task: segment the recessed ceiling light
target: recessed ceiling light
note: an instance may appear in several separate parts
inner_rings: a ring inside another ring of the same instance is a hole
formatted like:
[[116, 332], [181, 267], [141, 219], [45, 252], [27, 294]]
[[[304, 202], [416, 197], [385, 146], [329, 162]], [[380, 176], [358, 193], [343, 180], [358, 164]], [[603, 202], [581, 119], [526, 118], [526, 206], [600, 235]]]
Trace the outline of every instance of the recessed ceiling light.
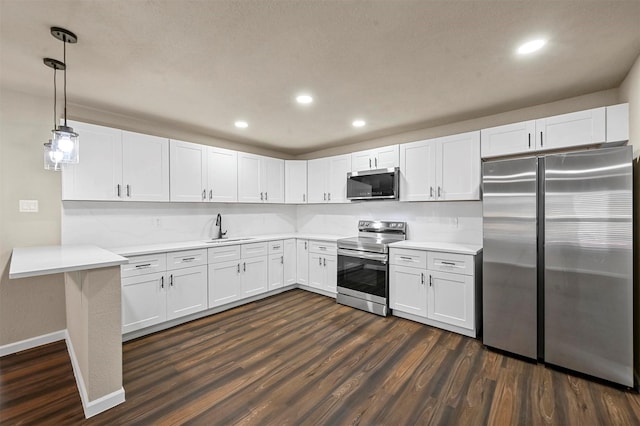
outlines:
[[546, 44], [546, 40], [542, 39], [535, 39], [537, 40], [532, 40], [525, 43], [519, 46], [516, 52], [521, 55], [524, 55], [532, 53], [542, 48]]
[[248, 123], [245, 121], [243, 121], [239, 120], [234, 123], [237, 128], [246, 128], [248, 127]]
[[312, 96], [305, 94], [301, 94], [296, 97], [296, 101], [301, 104], [309, 104], [313, 102], [313, 100]]
[[355, 127], [361, 127], [365, 126], [366, 122], [363, 120], [359, 119], [352, 121], [352, 126]]

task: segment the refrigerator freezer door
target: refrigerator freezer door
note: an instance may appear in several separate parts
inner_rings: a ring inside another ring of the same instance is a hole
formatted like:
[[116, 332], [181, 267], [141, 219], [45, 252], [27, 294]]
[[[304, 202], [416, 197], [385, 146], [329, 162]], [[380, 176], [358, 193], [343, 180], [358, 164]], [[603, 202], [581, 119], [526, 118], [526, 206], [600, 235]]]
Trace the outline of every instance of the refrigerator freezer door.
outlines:
[[483, 341], [485, 345], [535, 359], [537, 358], [537, 164], [536, 157], [511, 160], [487, 162], [483, 164]]
[[632, 233], [632, 155], [631, 146], [547, 156], [545, 174], [545, 361], [554, 364], [628, 386], [633, 386]]

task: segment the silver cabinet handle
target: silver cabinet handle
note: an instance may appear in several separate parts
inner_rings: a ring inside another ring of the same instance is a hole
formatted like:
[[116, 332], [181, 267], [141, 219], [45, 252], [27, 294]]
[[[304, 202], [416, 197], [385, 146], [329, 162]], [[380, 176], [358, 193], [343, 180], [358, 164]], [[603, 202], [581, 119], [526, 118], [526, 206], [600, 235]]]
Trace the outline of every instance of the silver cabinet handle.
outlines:
[[437, 195], [439, 199], [441, 196], [441, 186], [438, 186], [438, 188]]
[[260, 200], [263, 201], [264, 201], [264, 196], [262, 191], [260, 194]]
[[455, 266], [456, 264], [455, 262], [441, 261], [441, 264], [451, 266]]
[[433, 275], [429, 274], [429, 285], [431, 288], [432, 284], [432, 276]]
[[265, 201], [268, 201], [268, 192], [265, 192]]
[[421, 272], [421, 284], [424, 285], [425, 283], [424, 273]]
[[326, 191], [323, 196], [323, 200], [326, 201], [326, 194], [327, 196]]
[[331, 194], [329, 191], [328, 196], [328, 201], [331, 201]]
[[240, 264], [237, 264], [237, 273], [240, 273]]
[[528, 147], [531, 148], [531, 133], [528, 133]]
[[323, 261], [323, 266], [326, 266], [326, 258], [324, 258]]
[[275, 246], [272, 246], [272, 249], [275, 250], [280, 249], [281, 246], [279, 245]]
[[303, 202], [306, 202], [306, 194], [303, 193], [302, 196]]
[[188, 258], [183, 258], [182, 261], [185, 262], [189, 262], [195, 260], [195, 257], [190, 257]]
[[377, 158], [373, 159], [375, 160], [375, 167], [377, 168], [378, 167], [377, 164]]
[[414, 260], [411, 257], [401, 256], [400, 255], [400, 259], [411, 261]]
[[283, 256], [281, 256], [281, 264], [283, 264]]
[[131, 197], [131, 188], [129, 184], [126, 185], [127, 193], [127, 197]]
[[244, 262], [243, 265], [243, 271], [246, 272], [246, 262]]
[[371, 160], [369, 157], [369, 167], [370, 169], [372, 165], [371, 164]]
[[319, 265], [322, 266], [322, 258], [319, 257]]
[[202, 199], [205, 200], [206, 200], [206, 189], [204, 189], [202, 195]]
[[173, 279], [173, 274], [171, 274], [170, 277], [170, 286], [174, 286]]
[[162, 290], [164, 287], [164, 276], [162, 276], [160, 281], [161, 285]]
[[151, 265], [151, 263], [147, 263], [145, 264], [141, 264], [134, 266], [137, 268], [143, 268], [150, 267]]
[[210, 189], [209, 192], [209, 200], [212, 200], [212, 189]]
[[540, 146], [543, 147], [543, 133], [541, 130], [540, 135]]
[[119, 184], [117, 184], [117, 197], [121, 197], [121, 185]]
[[305, 241], [305, 250], [307, 250], [307, 241]]
[[430, 189], [430, 198], [433, 198], [433, 194], [434, 196], [433, 191], [434, 193], [433, 189], [433, 186], [431, 186]]

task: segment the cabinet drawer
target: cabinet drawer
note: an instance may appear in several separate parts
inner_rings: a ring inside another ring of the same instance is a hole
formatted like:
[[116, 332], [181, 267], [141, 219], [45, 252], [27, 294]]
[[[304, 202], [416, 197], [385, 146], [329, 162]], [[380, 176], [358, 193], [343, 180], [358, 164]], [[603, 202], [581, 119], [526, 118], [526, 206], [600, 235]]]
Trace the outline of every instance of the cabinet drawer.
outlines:
[[269, 255], [274, 254], [278, 254], [283, 253], [283, 250], [284, 244], [283, 240], [278, 240], [276, 241], [272, 241], [268, 242], [268, 253]]
[[390, 251], [390, 261], [391, 265], [408, 266], [423, 268], [423, 269], [427, 267], [427, 251], [393, 248]]
[[132, 277], [159, 272], [164, 272], [166, 269], [166, 253], [161, 253], [159, 254], [136, 256], [129, 257], [129, 263], [121, 266], [121, 277]]
[[267, 255], [268, 251], [266, 242], [262, 242], [258, 243], [243, 244], [241, 247], [241, 257], [244, 258], [263, 256]]
[[230, 245], [228, 246], [214, 247], [208, 249], [208, 263], [218, 263], [230, 261], [235, 261], [240, 259], [241, 255], [241, 245]]
[[428, 252], [428, 260], [427, 269], [431, 270], [470, 275], [474, 274], [473, 256], [450, 253], [438, 252]]
[[318, 241], [309, 241], [309, 252], [321, 254], [333, 255], [337, 255], [337, 243]]
[[206, 249], [199, 249], [197, 250], [189, 250], [167, 253], [167, 270], [173, 270], [194, 266], [207, 265], [207, 254]]

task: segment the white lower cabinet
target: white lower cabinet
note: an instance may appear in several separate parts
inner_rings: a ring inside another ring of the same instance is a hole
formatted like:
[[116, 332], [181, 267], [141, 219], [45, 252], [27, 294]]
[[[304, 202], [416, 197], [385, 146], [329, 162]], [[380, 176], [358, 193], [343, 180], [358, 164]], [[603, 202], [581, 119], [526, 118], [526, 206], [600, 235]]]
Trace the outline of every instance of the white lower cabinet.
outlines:
[[242, 296], [241, 279], [241, 272], [239, 259], [232, 261], [225, 261], [208, 265], [209, 277], [209, 285], [208, 306], [211, 308], [219, 306], [239, 300]]
[[320, 289], [335, 295], [337, 292], [337, 248], [335, 243], [313, 241], [309, 244], [308, 267], [308, 286], [314, 288]]
[[269, 275], [268, 289], [271, 290], [284, 287], [284, 254], [269, 255], [269, 263], [268, 267]]
[[296, 239], [288, 239], [284, 241], [284, 285], [287, 286], [296, 284], [297, 272], [297, 262], [296, 243]]
[[267, 277], [268, 269], [266, 256], [244, 259], [242, 267], [243, 271], [242, 276], [242, 294], [243, 298], [249, 297], [266, 292], [268, 289]]
[[304, 240], [298, 239], [296, 242], [296, 280], [298, 284], [305, 286], [309, 286], [309, 261], [308, 240]]
[[394, 315], [406, 318], [466, 335], [476, 337], [478, 327], [476, 309], [477, 294], [476, 289], [476, 281], [479, 277], [477, 266], [481, 261], [478, 256], [441, 252], [408, 249], [390, 248], [390, 307]]
[[[122, 330], [123, 334], [141, 329], [173, 319], [201, 311], [207, 309], [207, 269], [206, 265], [191, 266], [191, 262], [206, 258], [205, 249], [131, 257], [129, 264], [121, 266], [122, 286]], [[167, 256], [176, 260], [167, 264]]]

